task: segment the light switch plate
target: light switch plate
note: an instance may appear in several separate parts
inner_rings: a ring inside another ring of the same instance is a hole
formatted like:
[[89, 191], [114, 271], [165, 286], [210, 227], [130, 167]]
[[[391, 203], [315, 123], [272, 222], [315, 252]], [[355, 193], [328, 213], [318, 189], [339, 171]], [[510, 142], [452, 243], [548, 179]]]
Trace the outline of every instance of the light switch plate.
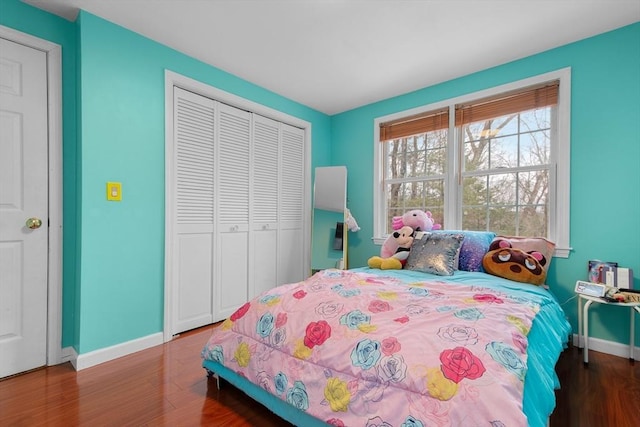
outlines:
[[119, 182], [107, 182], [106, 190], [107, 194], [107, 200], [110, 201], [121, 201], [122, 199], [122, 184]]

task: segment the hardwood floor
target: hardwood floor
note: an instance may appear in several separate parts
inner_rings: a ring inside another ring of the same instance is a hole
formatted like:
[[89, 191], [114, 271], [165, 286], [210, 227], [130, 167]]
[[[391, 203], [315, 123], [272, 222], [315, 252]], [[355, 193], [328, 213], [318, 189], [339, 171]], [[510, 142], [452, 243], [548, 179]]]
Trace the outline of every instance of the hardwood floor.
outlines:
[[[207, 326], [184, 334], [171, 342], [78, 372], [68, 363], [35, 371], [0, 381], [0, 426], [235, 426], [291, 426], [227, 383], [218, 391], [214, 381], [208, 381], [200, 364], [200, 352], [211, 332], [212, 326]], [[551, 418], [551, 427], [625, 427], [640, 426], [640, 362], [632, 364], [626, 359], [595, 352], [590, 353], [589, 368], [582, 367], [582, 354], [574, 347], [563, 352], [556, 368], [563, 387], [557, 393], [558, 406]]]
[[556, 391], [557, 405], [551, 417], [551, 427], [635, 427], [640, 426], [640, 360], [633, 363], [628, 359], [593, 351], [589, 351], [589, 365], [586, 369], [583, 365], [583, 353], [574, 346], [563, 352], [556, 366], [562, 389]]

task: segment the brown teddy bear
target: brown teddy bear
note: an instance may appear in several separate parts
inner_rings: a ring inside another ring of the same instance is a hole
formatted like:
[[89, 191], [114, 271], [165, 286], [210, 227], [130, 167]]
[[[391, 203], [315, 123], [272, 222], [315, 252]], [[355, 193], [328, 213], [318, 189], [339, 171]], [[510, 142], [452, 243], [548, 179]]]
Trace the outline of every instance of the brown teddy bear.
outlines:
[[409, 226], [404, 226], [392, 234], [398, 246], [397, 250], [392, 256], [385, 258], [378, 256], [371, 257], [368, 261], [368, 265], [370, 268], [387, 269], [402, 269], [406, 263], [414, 238], [415, 233], [413, 228]]

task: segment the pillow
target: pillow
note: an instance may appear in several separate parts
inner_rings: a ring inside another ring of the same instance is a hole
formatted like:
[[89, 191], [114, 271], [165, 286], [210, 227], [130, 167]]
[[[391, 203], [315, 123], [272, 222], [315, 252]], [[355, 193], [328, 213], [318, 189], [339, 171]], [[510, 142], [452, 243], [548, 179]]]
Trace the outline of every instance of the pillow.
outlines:
[[522, 247], [529, 249], [530, 246], [525, 245], [520, 248], [515, 247], [511, 244], [512, 239], [517, 243], [527, 240], [523, 243], [531, 244], [542, 249], [548, 249], [548, 241], [543, 238], [541, 243], [538, 238], [505, 238], [498, 235], [491, 244], [488, 251], [483, 258], [483, 265], [486, 272], [496, 276], [519, 282], [528, 283], [535, 285], [544, 285], [547, 274], [548, 260], [542, 252], [535, 249], [525, 251]]
[[553, 256], [556, 244], [541, 237], [531, 237], [509, 236], [498, 235], [494, 240], [501, 239], [507, 240], [510, 243], [512, 248], [519, 249], [525, 252], [530, 252], [535, 251], [541, 253], [544, 257], [544, 261], [541, 262], [543, 268], [547, 273]]
[[[494, 232], [484, 231], [459, 231], [447, 231], [450, 233], [462, 234], [464, 238], [459, 250], [457, 269], [465, 271], [476, 272], [484, 272], [482, 261], [484, 256], [488, 250], [491, 243], [496, 235]], [[444, 231], [434, 231], [431, 233], [441, 233]]]
[[414, 240], [405, 268], [405, 269], [424, 272], [443, 276], [448, 275], [453, 275], [455, 258], [463, 239], [463, 234], [441, 233], [425, 233], [421, 239]]

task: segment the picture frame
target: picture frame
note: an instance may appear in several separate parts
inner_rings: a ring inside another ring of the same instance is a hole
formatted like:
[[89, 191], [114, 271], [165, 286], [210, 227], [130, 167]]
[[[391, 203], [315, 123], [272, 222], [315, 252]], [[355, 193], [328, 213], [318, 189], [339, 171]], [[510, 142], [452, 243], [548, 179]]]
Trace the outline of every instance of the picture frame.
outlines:
[[605, 272], [613, 268], [617, 268], [619, 263], [615, 262], [596, 260], [588, 260], [588, 281], [594, 283], [606, 283]]

